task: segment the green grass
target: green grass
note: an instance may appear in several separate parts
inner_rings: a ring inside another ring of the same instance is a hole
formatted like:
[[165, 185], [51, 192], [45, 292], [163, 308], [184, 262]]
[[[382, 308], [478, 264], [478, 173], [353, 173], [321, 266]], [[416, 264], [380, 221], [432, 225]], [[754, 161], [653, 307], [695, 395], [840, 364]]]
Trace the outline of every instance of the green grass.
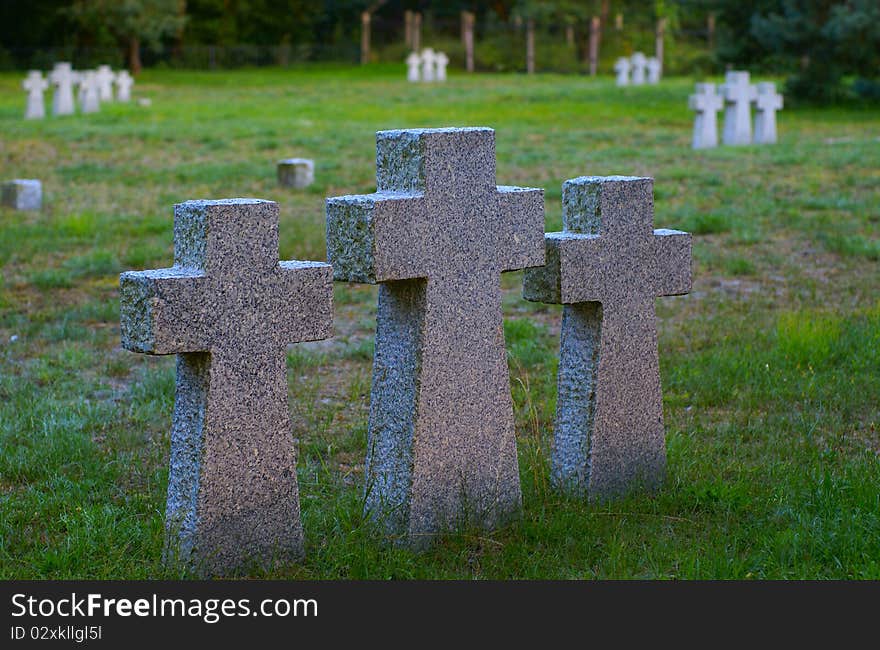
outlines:
[[[459, 531], [419, 556], [389, 545], [361, 514], [376, 288], [341, 284], [335, 288], [335, 338], [329, 343], [294, 346], [287, 357], [307, 553], [305, 561], [251, 574], [303, 578], [880, 578], [880, 142], [880, 112], [860, 109], [787, 109], [779, 116], [779, 145], [690, 151], [689, 79], [669, 79], [657, 87], [616, 89], [612, 80], [574, 76], [454, 75], [446, 85], [407, 85], [402, 66], [314, 67], [226, 72], [145, 72], [134, 91], [153, 105], [107, 105], [96, 115], [24, 122], [20, 75], [0, 75], [0, 178], [41, 178], [45, 205], [38, 214], [0, 210], [0, 578], [173, 578], [160, 563], [174, 377], [174, 359], [145, 357], [119, 349], [117, 275], [121, 270], [162, 267], [172, 262], [172, 204], [186, 199], [249, 196], [278, 200], [281, 208], [281, 258], [324, 259], [323, 197], [374, 190], [375, 131], [388, 128], [483, 124], [497, 130], [498, 182], [545, 188], [548, 231], [561, 226], [560, 189], [564, 179], [587, 174], [653, 175], [657, 225], [694, 232], [694, 292], [657, 301], [669, 468], [662, 491], [601, 505], [559, 497], [548, 487], [560, 310], [520, 299], [518, 273], [503, 278], [505, 322], [525, 502], [522, 519], [496, 532]], [[274, 162], [293, 155], [316, 159], [316, 183], [303, 192], [276, 187]]]

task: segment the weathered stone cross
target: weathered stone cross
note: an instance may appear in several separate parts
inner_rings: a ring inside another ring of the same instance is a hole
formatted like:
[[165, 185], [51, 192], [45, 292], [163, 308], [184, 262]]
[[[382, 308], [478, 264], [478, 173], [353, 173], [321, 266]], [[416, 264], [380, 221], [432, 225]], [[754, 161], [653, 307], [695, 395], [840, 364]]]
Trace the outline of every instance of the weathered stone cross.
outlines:
[[580, 177], [563, 183], [563, 232], [546, 234], [547, 265], [525, 271], [523, 296], [528, 300], [563, 304], [555, 439], [552, 462], [552, 480], [561, 490], [600, 499], [621, 495], [640, 487], [655, 487], [662, 479], [665, 467], [665, 450], [654, 297], [688, 293], [691, 285], [691, 236], [685, 232], [653, 229], [653, 181], [649, 178], [611, 177]]
[[48, 88], [49, 84], [40, 71], [31, 70], [22, 85], [22, 86], [28, 93], [25, 115], [25, 119], [41, 119], [45, 117], [45, 109], [43, 95], [44, 91]]
[[491, 528], [522, 507], [511, 395], [502, 324], [500, 273], [543, 264], [543, 191], [535, 189], [496, 186], [494, 131], [486, 128], [385, 131], [377, 134], [377, 194], [338, 197], [327, 200], [327, 243], [335, 279], [380, 284], [368, 441], [366, 507], [390, 532], [403, 535], [410, 545], [418, 546], [434, 533], [465, 523]]
[[115, 76], [110, 65], [100, 65], [95, 72], [95, 79], [99, 97], [99, 101], [113, 101], [113, 83]]
[[716, 93], [715, 83], [696, 83], [696, 94], [689, 96], [689, 107], [696, 112], [692, 144], [693, 149], [718, 147], [717, 121], [717, 112], [723, 107], [723, 98]]
[[758, 82], [755, 98], [756, 113], [754, 135], [754, 142], [758, 144], [772, 144], [777, 142], [776, 111], [781, 110], [783, 106], [783, 97], [776, 92], [776, 88], [774, 82]]
[[754, 87], [750, 84], [748, 71], [728, 71], [722, 89], [725, 102], [725, 110], [723, 134], [723, 144], [728, 145], [746, 145], [751, 143], [751, 102], [755, 100], [756, 92]]
[[129, 102], [131, 98], [131, 89], [134, 83], [134, 79], [130, 75], [127, 70], [123, 70], [116, 74], [114, 80], [117, 87], [117, 100], [121, 102]]
[[616, 86], [625, 86], [630, 84], [630, 75], [631, 63], [629, 58], [623, 57], [617, 60], [614, 67], [614, 70], [617, 74], [616, 81]]
[[637, 52], [632, 55], [631, 60], [632, 69], [631, 73], [633, 85], [643, 85], [645, 82], [645, 77], [647, 61], [646, 57], [642, 52]]
[[175, 266], [165, 269], [123, 273], [120, 279], [122, 345], [127, 349], [148, 354], [178, 354], [177, 383], [171, 437], [171, 461], [166, 518], [169, 541], [165, 559], [174, 564], [181, 563], [207, 574], [225, 573], [254, 558], [259, 561], [300, 555], [302, 548], [294, 444], [288, 410], [285, 348], [289, 343], [327, 338], [332, 328], [332, 271], [327, 263], [278, 261], [278, 206], [274, 202], [246, 199], [191, 201], [175, 206]]
[[76, 79], [76, 74], [73, 72], [71, 64], [67, 62], [55, 63], [53, 70], [49, 75], [49, 81], [56, 87], [53, 94], [52, 109], [53, 115], [66, 115], [75, 113], [75, 108], [73, 90], [73, 85]]

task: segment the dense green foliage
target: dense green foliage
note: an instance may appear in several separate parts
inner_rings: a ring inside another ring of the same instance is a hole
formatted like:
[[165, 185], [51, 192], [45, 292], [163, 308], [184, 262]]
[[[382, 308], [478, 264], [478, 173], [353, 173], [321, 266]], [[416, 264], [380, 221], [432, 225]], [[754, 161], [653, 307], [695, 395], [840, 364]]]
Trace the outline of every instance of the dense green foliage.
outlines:
[[786, 91], [795, 97], [826, 102], [843, 98], [849, 89], [843, 83], [847, 77], [859, 77], [852, 90], [865, 97], [880, 96], [880, 4], [875, 0], [759, 0], [753, 3], [744, 3], [738, 0], [718, 0], [721, 20], [725, 28], [719, 54], [722, 59], [735, 63], [768, 63], [779, 70], [790, 73]]
[[[129, 269], [160, 268], [172, 262], [172, 204], [186, 199], [252, 196], [280, 202], [282, 259], [324, 259], [323, 197], [374, 191], [376, 129], [483, 124], [497, 129], [498, 183], [544, 188], [548, 230], [560, 228], [561, 182], [582, 174], [655, 176], [656, 225], [694, 232], [694, 289], [689, 296], [657, 300], [669, 467], [663, 490], [602, 505], [561, 498], [548, 489], [548, 457], [553, 425], [560, 309], [521, 300], [519, 273], [503, 276], [505, 324], [525, 500], [523, 520], [494, 533], [462, 529], [422, 556], [394, 548], [360, 515], [376, 297], [375, 287], [337, 283], [333, 340], [292, 347], [287, 360], [307, 549], [304, 563], [274, 567], [269, 577], [328, 578], [880, 578], [880, 143], [880, 114], [856, 108], [788, 108], [779, 115], [780, 144], [690, 151], [689, 80], [674, 79], [653, 87], [615, 88], [612, 80], [555, 75], [464, 75], [455, 71], [444, 86], [406, 84], [401, 64], [202, 72], [144, 70], [134, 90], [153, 106], [106, 104], [98, 114], [24, 122], [20, 74], [0, 74], [0, 178], [42, 178], [46, 204], [38, 214], [0, 209], [0, 578], [173, 578], [160, 565], [175, 362], [119, 349], [118, 272]], [[290, 155], [316, 158], [316, 183], [304, 192], [276, 187], [274, 162]]]

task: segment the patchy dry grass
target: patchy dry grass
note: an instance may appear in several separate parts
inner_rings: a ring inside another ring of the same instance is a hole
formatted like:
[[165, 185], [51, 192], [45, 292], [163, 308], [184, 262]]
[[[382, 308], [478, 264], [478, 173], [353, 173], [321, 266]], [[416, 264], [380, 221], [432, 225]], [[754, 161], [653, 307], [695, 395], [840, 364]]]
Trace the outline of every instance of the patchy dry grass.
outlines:
[[[461, 577], [496, 578], [579, 577], [880, 577], [880, 113], [857, 109], [785, 110], [781, 116], [778, 146], [689, 150], [691, 116], [686, 109], [690, 80], [671, 80], [656, 88], [615, 89], [610, 81], [549, 75], [452, 77], [447, 85], [411, 86], [395, 66], [364, 69], [312, 68], [214, 73], [146, 72], [135, 93], [153, 99], [152, 107], [110, 105], [99, 114], [25, 123], [18, 76], [0, 75], [0, 178], [41, 178], [45, 207], [35, 215], [0, 210], [0, 578], [169, 577], [159, 564], [173, 388], [173, 359], [138, 356], [119, 349], [117, 275], [122, 270], [165, 266], [171, 262], [172, 204], [186, 199], [255, 196], [281, 203], [281, 258], [324, 259], [323, 198], [374, 189], [374, 131], [385, 128], [483, 124], [497, 129], [498, 182], [545, 188], [548, 230], [559, 229], [561, 181], [582, 174], [639, 174], [656, 178], [656, 225], [695, 232], [694, 290], [690, 296], [657, 301], [670, 475], [662, 492], [600, 506], [559, 498], [546, 482], [553, 423], [559, 308], [522, 302], [516, 272], [503, 278], [507, 338], [525, 499], [523, 520], [495, 533], [460, 531], [421, 556], [388, 546], [360, 513], [376, 293], [373, 287], [337, 285], [334, 339], [291, 348], [288, 366], [308, 556], [303, 564], [275, 567], [268, 576], [312, 578]], [[299, 155], [316, 159], [316, 184], [302, 192], [275, 187], [275, 159]]]

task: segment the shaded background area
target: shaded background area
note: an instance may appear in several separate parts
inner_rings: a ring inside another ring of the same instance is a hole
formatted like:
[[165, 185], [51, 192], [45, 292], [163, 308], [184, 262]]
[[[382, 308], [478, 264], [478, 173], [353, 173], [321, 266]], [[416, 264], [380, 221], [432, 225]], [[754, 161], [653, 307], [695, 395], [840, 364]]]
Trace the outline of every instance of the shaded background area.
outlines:
[[[413, 44], [406, 15], [418, 16], [418, 45], [446, 51], [454, 68], [465, 68], [464, 12], [473, 14], [475, 71], [526, 71], [528, 33], [534, 40], [534, 71], [590, 73], [590, 25], [595, 20], [599, 73], [610, 74], [616, 58], [640, 50], [652, 55], [661, 41], [666, 74], [715, 75], [732, 66], [789, 76], [787, 94], [813, 100], [880, 99], [880, 4], [874, 0], [502, 0], [479, 2], [469, 0], [9, 0], [0, 5], [0, 69], [49, 68], [57, 60], [70, 60], [79, 69], [107, 63], [139, 72], [141, 66], [212, 69], [335, 61], [354, 63], [402, 62]], [[369, 16], [369, 43], [364, 42], [364, 13]]]

